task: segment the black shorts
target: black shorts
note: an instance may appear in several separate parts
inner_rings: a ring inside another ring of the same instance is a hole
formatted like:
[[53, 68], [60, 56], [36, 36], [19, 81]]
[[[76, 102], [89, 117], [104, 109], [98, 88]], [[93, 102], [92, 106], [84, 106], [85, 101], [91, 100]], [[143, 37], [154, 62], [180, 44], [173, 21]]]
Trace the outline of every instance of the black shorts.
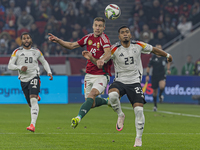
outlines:
[[144, 97], [144, 93], [142, 91], [141, 85], [140, 83], [130, 84], [124, 84], [118, 81], [115, 81], [110, 85], [109, 90], [113, 88], [117, 88], [119, 91], [120, 92], [120, 96], [122, 96], [126, 94], [127, 94], [127, 96], [129, 100], [132, 105], [135, 103], [140, 103], [145, 104], [146, 102]]
[[29, 104], [30, 102], [30, 95], [38, 95], [40, 91], [40, 79], [39, 77], [35, 77], [28, 82], [21, 82], [21, 86], [26, 99]]
[[159, 87], [159, 83], [162, 79], [163, 80], [165, 81], [166, 79], [166, 75], [162, 76], [152, 76], [151, 80], [152, 86], [153, 89], [157, 89]]

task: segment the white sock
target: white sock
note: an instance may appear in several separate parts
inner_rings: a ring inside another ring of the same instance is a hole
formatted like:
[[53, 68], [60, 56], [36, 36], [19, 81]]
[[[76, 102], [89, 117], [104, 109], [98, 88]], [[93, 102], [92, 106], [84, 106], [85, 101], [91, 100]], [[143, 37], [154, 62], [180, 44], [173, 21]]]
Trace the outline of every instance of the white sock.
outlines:
[[119, 94], [116, 92], [113, 92], [109, 93], [109, 99], [112, 107], [115, 112], [117, 112], [118, 116], [122, 116], [125, 114], [122, 112], [121, 105], [119, 99]]
[[74, 118], [78, 118], [80, 123], [81, 120], [81, 117], [79, 116], [78, 116]]
[[38, 100], [36, 98], [32, 98], [30, 99], [31, 105], [31, 124], [35, 125], [33, 126], [35, 127], [36, 122], [38, 115], [39, 111]]
[[134, 108], [135, 115], [135, 119], [136, 133], [136, 138], [137, 138], [141, 139], [142, 137], [144, 127], [145, 119], [143, 111], [143, 107], [137, 106]]

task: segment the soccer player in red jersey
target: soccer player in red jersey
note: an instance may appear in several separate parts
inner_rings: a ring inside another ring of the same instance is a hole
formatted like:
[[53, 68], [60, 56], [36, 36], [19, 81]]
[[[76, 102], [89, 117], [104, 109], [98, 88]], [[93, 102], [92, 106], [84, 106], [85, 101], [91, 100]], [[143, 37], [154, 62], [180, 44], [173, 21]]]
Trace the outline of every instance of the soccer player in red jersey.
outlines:
[[[104, 64], [104, 60], [105, 61], [109, 60], [111, 56], [110, 43], [109, 39], [106, 34], [102, 33], [105, 29], [105, 21], [102, 17], [98, 17], [94, 19], [93, 26], [93, 33], [87, 35], [83, 37], [83, 38], [76, 42], [70, 42], [64, 41], [55, 36], [50, 33], [49, 34], [49, 40], [53, 42], [57, 43], [66, 48], [71, 50], [80, 47], [86, 46], [88, 51], [91, 53], [94, 58], [98, 59], [95, 66], [90, 60], [87, 60], [86, 73], [84, 80], [84, 84], [85, 98], [86, 100], [82, 105], [79, 112], [78, 116], [77, 116], [71, 120], [71, 127], [76, 128], [76, 127], [81, 120], [88, 112], [91, 108], [97, 107], [103, 105], [108, 104], [108, 100], [103, 98], [97, 97], [100, 94], [104, 91], [110, 79], [111, 74], [110, 73], [110, 68], [112, 63], [110, 60], [109, 62]], [[99, 57], [103, 55], [103, 57]]]

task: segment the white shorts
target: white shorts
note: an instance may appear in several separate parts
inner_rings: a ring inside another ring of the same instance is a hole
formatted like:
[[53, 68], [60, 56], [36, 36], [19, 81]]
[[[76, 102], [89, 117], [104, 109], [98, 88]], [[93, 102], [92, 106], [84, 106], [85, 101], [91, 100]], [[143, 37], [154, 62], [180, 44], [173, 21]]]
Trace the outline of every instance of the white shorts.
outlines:
[[85, 97], [86, 99], [88, 95], [94, 87], [96, 89], [98, 90], [100, 94], [103, 93], [107, 85], [110, 80], [110, 76], [109, 75], [105, 76], [107, 75], [98, 75], [86, 74], [84, 80], [84, 89]]

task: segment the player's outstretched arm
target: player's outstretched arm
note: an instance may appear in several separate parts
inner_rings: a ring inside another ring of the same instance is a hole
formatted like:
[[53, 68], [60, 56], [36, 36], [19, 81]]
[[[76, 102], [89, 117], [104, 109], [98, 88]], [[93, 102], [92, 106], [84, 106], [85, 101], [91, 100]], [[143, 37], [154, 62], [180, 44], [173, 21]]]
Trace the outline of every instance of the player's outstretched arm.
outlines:
[[66, 48], [71, 50], [77, 48], [81, 46], [76, 42], [70, 42], [64, 41], [61, 39], [57, 37], [50, 33], [48, 33], [49, 37], [48, 39], [53, 42], [56, 43], [57, 43]]
[[159, 56], [167, 57], [167, 61], [170, 62], [172, 62], [172, 56], [168, 53], [167, 53], [164, 51], [158, 48], [154, 47], [153, 46], [152, 53], [153, 53]]

